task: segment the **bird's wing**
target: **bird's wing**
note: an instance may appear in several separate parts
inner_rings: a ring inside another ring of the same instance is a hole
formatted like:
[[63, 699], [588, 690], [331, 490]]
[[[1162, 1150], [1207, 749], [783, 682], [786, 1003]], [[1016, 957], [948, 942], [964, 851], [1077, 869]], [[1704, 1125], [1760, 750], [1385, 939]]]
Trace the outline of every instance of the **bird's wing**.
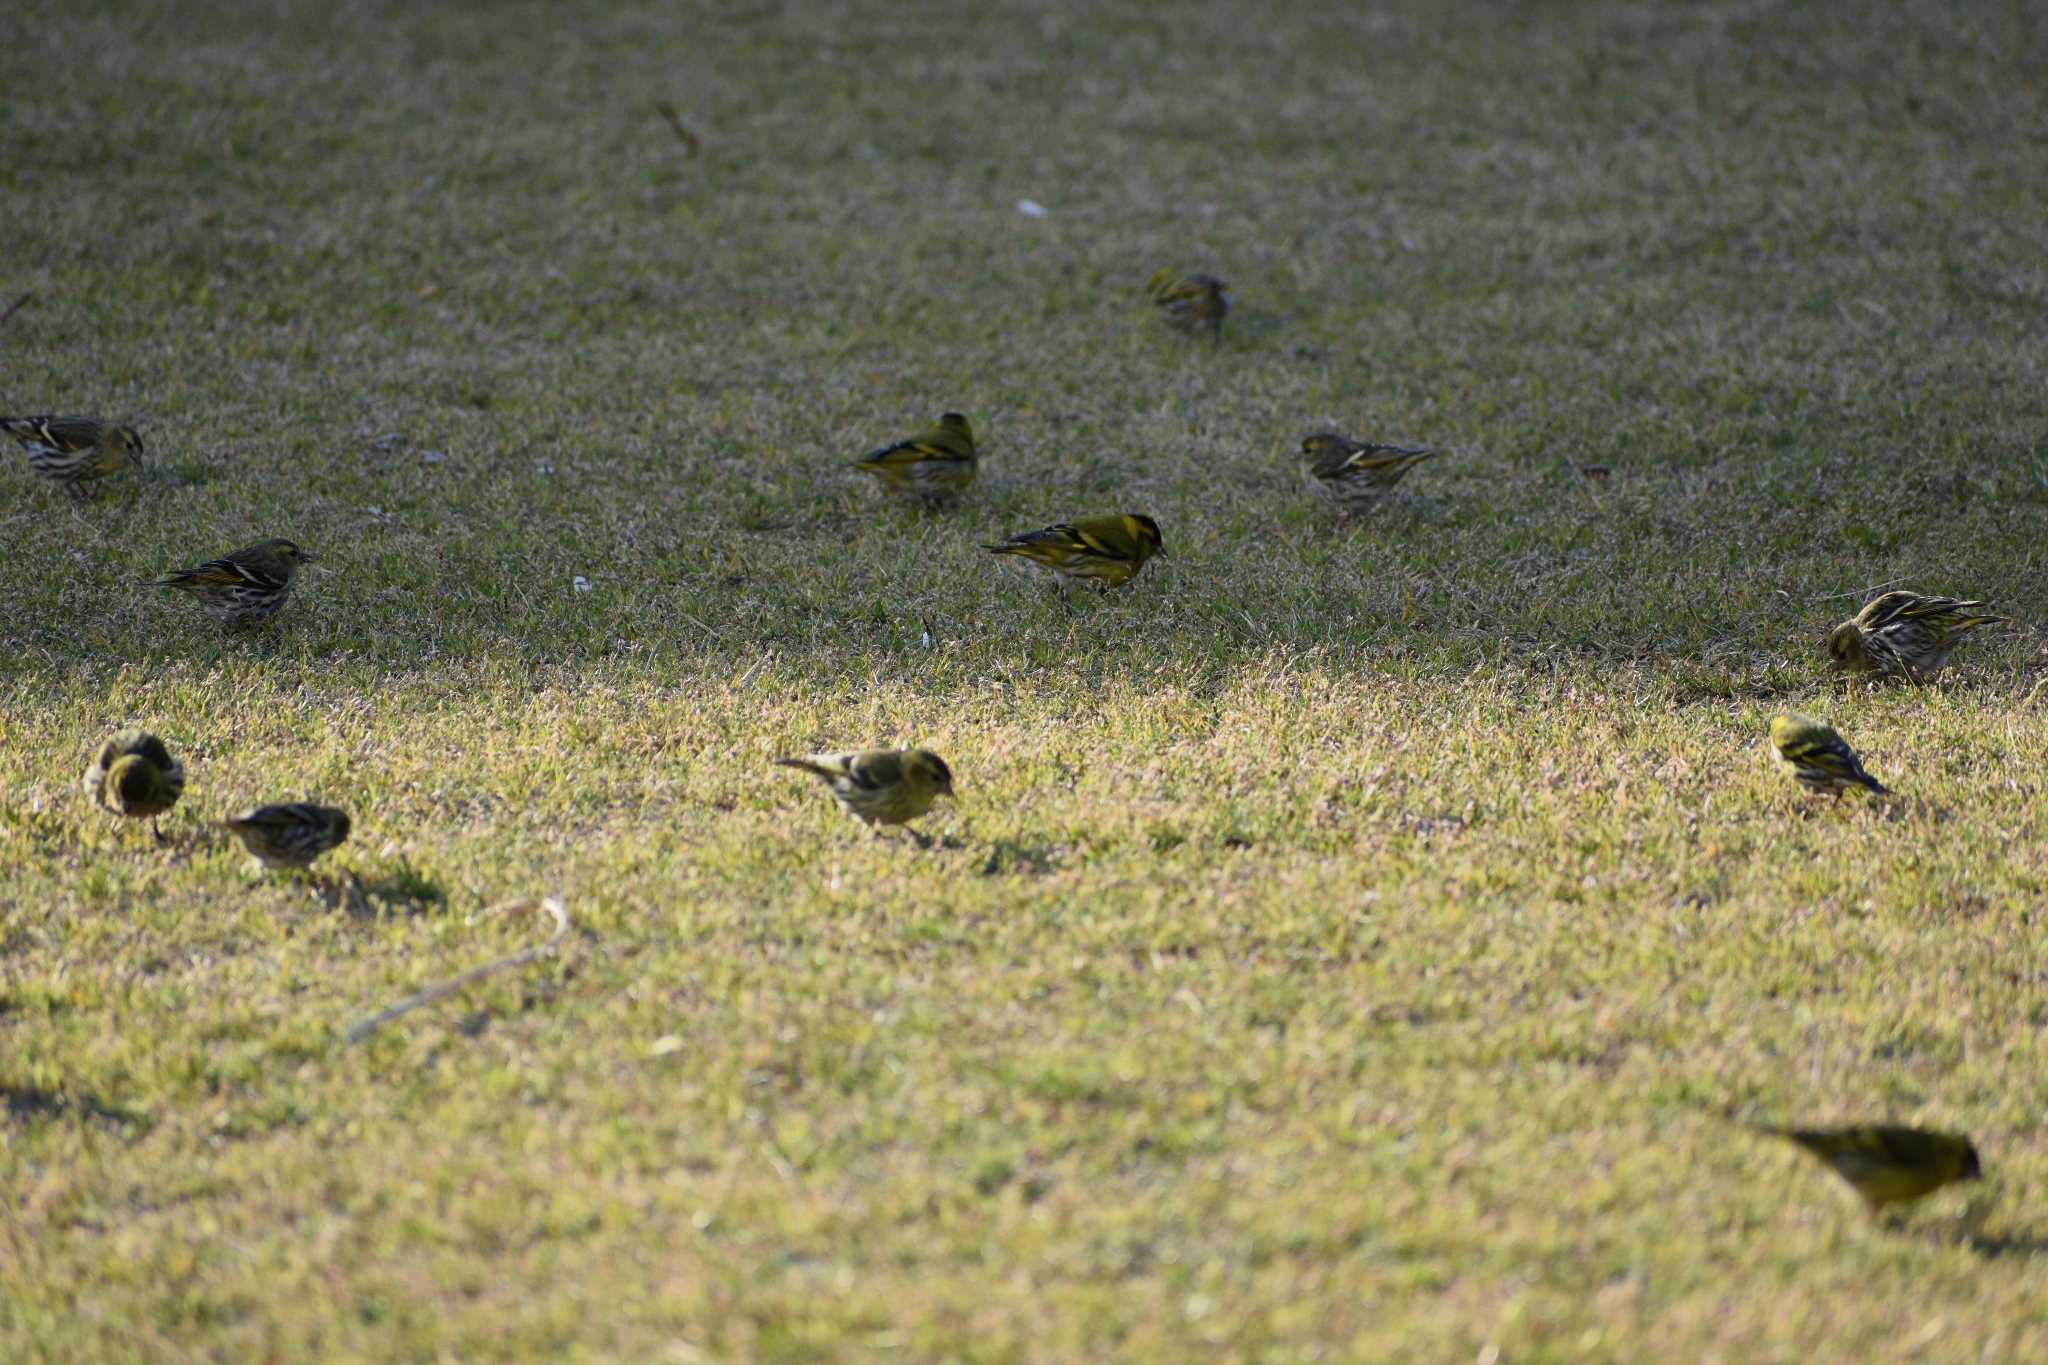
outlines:
[[851, 756], [846, 768], [849, 779], [866, 790], [875, 790], [899, 783], [903, 780], [903, 766], [901, 754], [893, 751], [878, 751]]
[[29, 417], [5, 420], [7, 430], [21, 439], [33, 439], [62, 453], [72, 453], [94, 447], [99, 441], [103, 428], [101, 423], [90, 418]]

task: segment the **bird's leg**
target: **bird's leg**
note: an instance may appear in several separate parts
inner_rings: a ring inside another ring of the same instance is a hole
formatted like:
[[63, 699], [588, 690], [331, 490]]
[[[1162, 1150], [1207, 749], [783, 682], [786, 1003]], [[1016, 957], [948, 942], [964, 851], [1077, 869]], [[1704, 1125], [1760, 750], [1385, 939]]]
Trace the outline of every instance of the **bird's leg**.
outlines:
[[159, 817], [152, 817], [152, 824], [151, 829], [156, 842], [161, 845], [167, 842], [166, 838], [161, 832], [160, 828]]

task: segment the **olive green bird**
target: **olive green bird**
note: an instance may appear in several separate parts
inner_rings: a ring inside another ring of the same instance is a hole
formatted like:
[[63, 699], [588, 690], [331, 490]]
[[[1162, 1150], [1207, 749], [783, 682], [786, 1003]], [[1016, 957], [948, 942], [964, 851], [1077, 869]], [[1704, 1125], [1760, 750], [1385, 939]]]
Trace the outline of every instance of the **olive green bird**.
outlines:
[[1166, 554], [1159, 525], [1150, 516], [1126, 513], [1087, 518], [1014, 535], [1002, 543], [985, 546], [993, 554], [1018, 557], [1037, 571], [1049, 573], [1063, 583], [1091, 583], [1106, 588], [1121, 586], [1138, 573], [1150, 558]]
[[1189, 337], [1206, 335], [1212, 342], [1220, 338], [1220, 329], [1229, 311], [1228, 286], [1226, 281], [1202, 272], [1182, 272], [1170, 268], [1157, 271], [1148, 281], [1147, 294], [1169, 327]]
[[1981, 601], [1926, 595], [1895, 589], [1868, 602], [1855, 616], [1833, 628], [1827, 643], [1831, 669], [1874, 673], [1923, 682], [1939, 673], [1959, 640], [1971, 630], [1984, 625], [2002, 623], [2006, 618], [1983, 612]]
[[1306, 483], [1315, 493], [1348, 512], [1365, 512], [1378, 505], [1418, 464], [1442, 452], [1425, 448], [1407, 448], [1354, 440], [1334, 431], [1306, 435], [1298, 453]]
[[904, 825], [928, 812], [938, 796], [954, 796], [952, 773], [942, 758], [927, 749], [879, 749], [842, 753], [816, 753], [801, 757], [776, 759], [778, 765], [804, 770], [823, 780], [840, 807], [871, 828], [880, 825]]
[[308, 867], [317, 857], [343, 843], [352, 831], [350, 817], [338, 808], [310, 803], [283, 803], [260, 806], [221, 822], [266, 869], [295, 869]]
[[1761, 1126], [1755, 1131], [1791, 1141], [1830, 1167], [1860, 1195], [1873, 1213], [1908, 1204], [1954, 1182], [1979, 1180], [1982, 1175], [1979, 1154], [1967, 1136], [1898, 1126], [1857, 1125], [1826, 1129]]
[[269, 539], [157, 580], [145, 580], [146, 585], [168, 587], [191, 595], [221, 625], [233, 629], [256, 627], [273, 618], [286, 601], [299, 567], [315, 558], [288, 539]]
[[31, 472], [64, 488], [76, 501], [84, 501], [87, 483], [118, 473], [131, 458], [140, 463], [145, 448], [135, 428], [88, 417], [40, 416], [36, 417], [0, 417], [0, 431], [14, 437], [27, 451]]
[[1838, 800], [1849, 787], [1862, 786], [1874, 794], [1886, 794], [1890, 790], [1866, 771], [1854, 751], [1830, 726], [1800, 713], [1784, 713], [1771, 720], [1770, 733], [1780, 759], [1790, 767], [1796, 780], [1812, 792], [1832, 794]]
[[954, 501], [973, 484], [977, 470], [977, 452], [969, 419], [958, 412], [943, 413], [935, 425], [905, 440], [874, 450], [853, 463], [854, 468], [877, 478], [885, 492], [931, 509]]
[[156, 819], [175, 804], [184, 790], [185, 778], [182, 763], [171, 755], [163, 741], [146, 730], [127, 728], [106, 741], [84, 773], [82, 785], [89, 796], [102, 806], [127, 818], [149, 818], [153, 835], [161, 842], [163, 838]]

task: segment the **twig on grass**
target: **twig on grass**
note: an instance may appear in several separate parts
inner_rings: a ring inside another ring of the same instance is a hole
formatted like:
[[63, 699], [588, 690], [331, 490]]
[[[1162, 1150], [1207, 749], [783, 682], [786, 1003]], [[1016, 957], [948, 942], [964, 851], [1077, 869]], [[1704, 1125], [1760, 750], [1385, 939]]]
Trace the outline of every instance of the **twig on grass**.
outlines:
[[656, 100], [653, 105], [667, 122], [677, 137], [683, 144], [689, 157], [694, 158], [700, 155], [702, 148], [702, 139], [682, 122], [676, 108], [667, 100]]
[[482, 912], [477, 918], [507, 912], [537, 909], [546, 911], [554, 920], [555, 930], [545, 942], [490, 962], [428, 987], [359, 1021], [348, 1029], [345, 1039], [349, 1044], [360, 1042], [381, 1025], [421, 1006], [446, 997], [469, 983], [501, 970], [526, 965], [553, 951], [567, 935], [571, 926], [567, 910], [560, 898], [548, 897], [538, 901], [528, 898], [505, 903]]
[[14, 314], [34, 299], [33, 292], [23, 292], [12, 304], [8, 306], [4, 312], [0, 312], [0, 325], [3, 325], [12, 318]]

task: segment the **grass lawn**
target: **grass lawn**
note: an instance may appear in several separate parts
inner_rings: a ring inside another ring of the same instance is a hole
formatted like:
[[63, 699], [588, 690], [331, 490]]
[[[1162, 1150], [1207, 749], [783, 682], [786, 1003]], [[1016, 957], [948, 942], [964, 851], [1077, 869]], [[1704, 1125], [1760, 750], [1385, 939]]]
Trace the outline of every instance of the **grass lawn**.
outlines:
[[[1083, 4], [185, 4], [24, 0], [0, 18], [0, 310], [0, 408], [132, 420], [151, 457], [78, 510], [7, 450], [0, 490], [0, 1360], [462, 1360], [2024, 1361], [2048, 1359], [2048, 650], [2048, 13], [2029, 3]], [[1972, 1134], [1988, 1175], [1880, 1225], [1820, 1165], [1736, 1121], [1913, 1122]], [[1824, 632], [1885, 584], [1987, 599], [2015, 621], [1977, 633], [1939, 686], [1867, 686], [1823, 672]], [[914, 741], [948, 758], [960, 795], [924, 822], [933, 847], [866, 834], [778, 754]], [[1157, 517], [1169, 552], [1118, 593], [1069, 600], [1002, 571], [980, 545], [1054, 520], [1125, 509]], [[143, 579], [278, 534], [319, 555], [272, 632], [236, 640]], [[967, 502], [939, 516], [881, 506], [842, 463], [956, 408], [972, 416], [985, 462]], [[261, 800], [341, 804], [355, 834], [320, 870], [365, 889], [351, 910], [300, 877], [254, 877], [217, 819]], [[1307, 430], [1450, 447], [1362, 524], [1311, 503], [1290, 453]], [[85, 801], [77, 777], [102, 736], [133, 718], [167, 739], [189, 776], [161, 846]], [[1768, 718], [1790, 706], [1836, 724], [1898, 799], [1809, 803], [1765, 752]], [[347, 1028], [388, 1001], [545, 936], [544, 917], [481, 910], [547, 894], [574, 920], [560, 949], [350, 1042]], [[1162, 264], [1226, 277], [1237, 305], [1214, 348], [1167, 334], [1141, 297]]]

